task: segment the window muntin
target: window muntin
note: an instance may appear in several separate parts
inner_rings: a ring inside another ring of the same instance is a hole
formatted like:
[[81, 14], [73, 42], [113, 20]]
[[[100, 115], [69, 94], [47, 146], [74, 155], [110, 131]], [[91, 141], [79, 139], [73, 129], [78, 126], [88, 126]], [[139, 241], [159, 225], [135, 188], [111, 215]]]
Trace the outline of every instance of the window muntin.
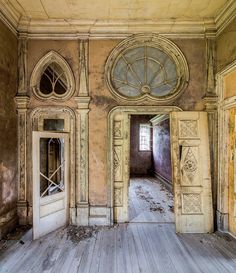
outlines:
[[151, 149], [151, 129], [150, 124], [146, 123], [144, 124], [140, 124], [139, 131], [139, 150], [142, 151], [150, 151]]
[[189, 73], [187, 62], [181, 50], [171, 41], [159, 35], [153, 34], [136, 34], [124, 40], [115, 47], [107, 60], [105, 69], [106, 71], [106, 81], [111, 92], [118, 98], [133, 101], [148, 99], [163, 102], [171, 101], [178, 97], [188, 85]]
[[40, 92], [44, 94], [45, 95], [49, 95], [53, 93], [57, 95], [62, 95], [66, 93], [68, 86], [67, 80], [65, 74], [65, 73], [62, 69], [57, 63], [53, 62], [47, 66], [42, 75], [40, 81], [39, 86]]
[[160, 49], [148, 46], [144, 46], [140, 47], [129, 49], [120, 56], [114, 67], [112, 78], [112, 83], [115, 89], [122, 95], [129, 97], [139, 97], [143, 94], [149, 94], [155, 97], [162, 97], [174, 92], [178, 84], [179, 80], [179, 74], [178, 76], [176, 65], [172, 58]]
[[54, 51], [51, 51], [45, 55], [36, 65], [32, 73], [30, 83], [33, 93], [38, 99], [43, 100], [51, 99], [60, 100], [64, 100], [68, 99], [73, 95], [75, 88], [75, 83], [73, 73], [69, 65], [64, 58]]

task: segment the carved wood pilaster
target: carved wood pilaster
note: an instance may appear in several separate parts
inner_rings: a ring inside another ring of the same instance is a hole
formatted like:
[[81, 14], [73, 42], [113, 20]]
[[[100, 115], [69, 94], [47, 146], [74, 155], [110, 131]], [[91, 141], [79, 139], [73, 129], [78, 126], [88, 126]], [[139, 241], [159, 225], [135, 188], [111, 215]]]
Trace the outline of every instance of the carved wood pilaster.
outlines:
[[[213, 206], [214, 211], [216, 211], [217, 207], [217, 192], [218, 170], [218, 116], [217, 109], [218, 97], [215, 95], [211, 94], [210, 96], [207, 96], [203, 98], [203, 100], [205, 104], [205, 109], [208, 114], [208, 121], [210, 149], [211, 167], [212, 186]], [[216, 223], [215, 221], [215, 225], [216, 227]]]
[[20, 224], [27, 224], [27, 201], [26, 197], [27, 191], [27, 161], [26, 163], [27, 157], [26, 158], [27, 148], [27, 139], [26, 135], [27, 117], [27, 106], [29, 102], [29, 97], [25, 96], [16, 96], [15, 101], [17, 105], [18, 121], [18, 197], [17, 210]]
[[78, 104], [77, 113], [77, 131], [76, 129], [77, 135], [76, 155], [77, 167], [77, 207], [77, 225], [88, 225], [89, 215], [89, 211], [88, 188], [89, 188], [88, 181], [88, 132], [89, 130], [88, 125], [88, 121], [89, 105], [90, 97], [77, 97], [76, 100]]
[[27, 41], [28, 41], [26, 37], [20, 37], [18, 41], [18, 95], [25, 95], [27, 91]]
[[215, 83], [215, 65], [216, 67], [215, 61], [216, 63], [215, 56], [216, 49], [215, 46], [215, 39], [210, 39], [210, 38], [206, 40], [206, 69], [207, 73], [206, 84], [206, 97], [216, 96]]
[[88, 96], [88, 40], [82, 40], [80, 41], [79, 54], [80, 73], [79, 78], [79, 96]]

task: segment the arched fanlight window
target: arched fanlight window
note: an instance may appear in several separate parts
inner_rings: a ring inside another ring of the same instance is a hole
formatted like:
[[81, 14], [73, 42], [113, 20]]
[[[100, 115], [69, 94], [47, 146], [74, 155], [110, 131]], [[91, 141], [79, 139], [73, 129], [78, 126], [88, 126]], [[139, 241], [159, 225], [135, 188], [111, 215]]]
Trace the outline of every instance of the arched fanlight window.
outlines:
[[69, 98], [73, 94], [74, 90], [74, 80], [71, 68], [68, 64], [57, 52], [51, 51], [40, 60], [35, 67], [32, 73], [30, 85], [32, 89], [35, 96], [40, 99], [62, 99], [64, 100]]
[[188, 67], [184, 56], [178, 47], [172, 42], [165, 38], [153, 34], [149, 35], [139, 34], [125, 40], [118, 45], [112, 52], [106, 64], [106, 79], [111, 92], [120, 98], [130, 100], [139, 100], [147, 97], [159, 101], [167, 101], [177, 97], [184, 89], [187, 85], [189, 77]]

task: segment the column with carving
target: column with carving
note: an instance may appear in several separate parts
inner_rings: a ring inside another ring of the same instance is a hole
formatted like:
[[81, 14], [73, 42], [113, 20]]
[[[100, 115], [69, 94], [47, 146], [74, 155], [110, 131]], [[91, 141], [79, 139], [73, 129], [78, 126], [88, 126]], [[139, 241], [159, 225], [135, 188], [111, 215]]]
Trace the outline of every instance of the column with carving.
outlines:
[[89, 207], [88, 190], [89, 186], [88, 177], [88, 152], [89, 130], [88, 125], [89, 103], [90, 101], [88, 83], [88, 40], [81, 40], [79, 46], [80, 46], [79, 55], [80, 57], [79, 92], [78, 96], [75, 99], [78, 105], [77, 110], [77, 125], [76, 131], [77, 135], [76, 154], [77, 169], [76, 188], [77, 221], [77, 225], [84, 225], [84, 226], [89, 224]]
[[27, 106], [29, 102], [29, 98], [27, 95], [27, 37], [20, 37], [18, 43], [18, 92], [16, 98], [15, 96], [15, 101], [17, 106], [18, 124], [18, 177], [17, 181], [18, 185], [17, 190], [18, 190], [18, 194], [17, 211], [20, 225], [24, 225], [28, 223], [28, 219], [27, 218], [28, 214], [27, 193], [27, 164], [26, 160], [27, 146], [27, 132], [26, 134], [27, 126]]
[[[211, 38], [206, 38], [206, 69], [207, 73], [206, 82], [206, 94], [203, 99], [205, 106], [205, 110], [208, 114], [209, 132], [210, 149], [211, 167], [212, 184], [213, 208], [215, 212], [217, 208], [217, 189], [218, 167], [217, 159], [218, 157], [218, 121], [217, 108], [218, 98], [216, 93], [215, 82], [215, 51], [216, 53], [215, 44], [215, 39]], [[216, 220], [215, 225], [216, 227]]]

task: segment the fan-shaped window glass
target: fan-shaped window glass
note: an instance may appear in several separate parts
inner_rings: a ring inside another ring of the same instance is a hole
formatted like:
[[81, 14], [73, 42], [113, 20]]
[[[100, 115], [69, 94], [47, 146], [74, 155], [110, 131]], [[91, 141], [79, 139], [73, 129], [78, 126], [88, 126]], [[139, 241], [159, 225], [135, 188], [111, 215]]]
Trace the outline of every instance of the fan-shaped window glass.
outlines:
[[147, 97], [159, 100], [165, 100], [176, 96], [185, 87], [188, 80], [188, 70], [186, 61], [181, 51], [171, 42], [163, 37], [155, 36], [137, 35], [124, 41], [115, 48], [109, 58], [106, 66], [107, 72], [107, 81], [111, 91], [120, 97], [126, 99], [140, 99]]
[[124, 96], [137, 97], [147, 93], [152, 95], [156, 97], [160, 97], [165, 96], [173, 92], [178, 84], [179, 78], [174, 60], [164, 52], [158, 48], [145, 46], [143, 47], [133, 48], [128, 50], [123, 54], [120, 57], [114, 67], [112, 78], [113, 85], [118, 92]]
[[64, 94], [67, 90], [67, 80], [65, 76], [65, 72], [62, 69], [57, 63], [53, 62], [54, 63], [49, 64], [44, 71], [40, 80], [40, 90], [43, 94], [47, 95], [53, 93], [55, 93], [59, 95]]

